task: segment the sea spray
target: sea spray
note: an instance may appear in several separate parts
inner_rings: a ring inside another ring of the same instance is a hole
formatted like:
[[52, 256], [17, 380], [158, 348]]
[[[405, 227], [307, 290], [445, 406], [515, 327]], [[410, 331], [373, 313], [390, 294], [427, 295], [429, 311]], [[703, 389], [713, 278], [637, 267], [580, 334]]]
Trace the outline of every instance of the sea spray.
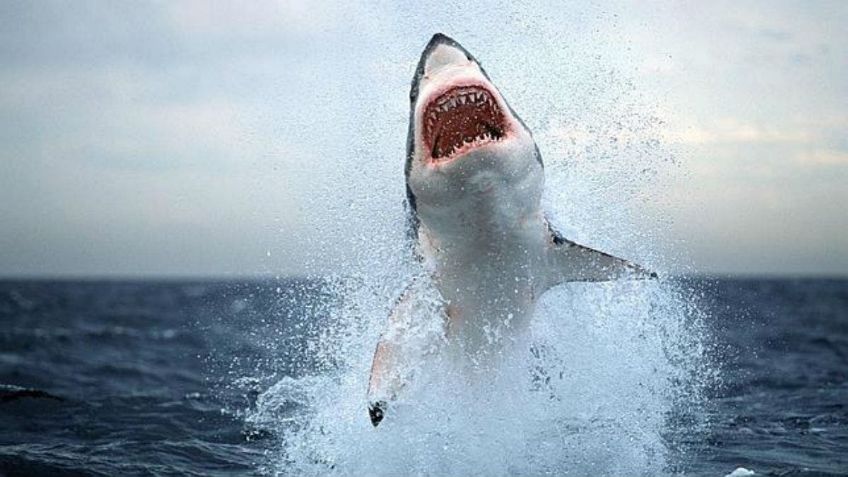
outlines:
[[350, 294], [340, 299], [332, 320], [333, 332], [317, 334], [308, 351], [324, 355], [334, 366], [296, 378], [287, 376], [262, 393], [247, 420], [270, 429], [279, 436], [279, 453], [273, 453], [265, 470], [276, 475], [650, 475], [667, 472], [673, 460], [667, 434], [672, 433], [670, 416], [680, 404], [690, 407], [699, 403], [699, 369], [705, 359], [697, 317], [671, 281], [613, 282], [598, 284], [572, 284], [553, 289], [541, 299], [529, 334], [504, 350], [498, 367], [481, 380], [477, 374], [473, 379], [448, 354], [428, 357], [378, 429], [372, 427], [367, 417], [365, 393], [371, 356], [381, 320], [362, 318], [369, 302], [375, 315], [385, 310], [371, 287], [360, 277], [353, 288], [345, 288], [342, 280], [335, 285]]

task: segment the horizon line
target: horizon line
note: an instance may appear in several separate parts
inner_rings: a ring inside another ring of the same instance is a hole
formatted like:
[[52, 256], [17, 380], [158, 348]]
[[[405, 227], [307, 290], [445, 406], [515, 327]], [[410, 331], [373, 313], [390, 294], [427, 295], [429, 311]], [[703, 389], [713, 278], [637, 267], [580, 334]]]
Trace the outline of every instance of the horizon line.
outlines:
[[[244, 274], [172, 274], [168, 273], [156, 274], [13, 274], [7, 275], [0, 273], [0, 282], [140, 282], [258, 282], [292, 280], [318, 280], [337, 276], [330, 274], [317, 274], [313, 275], [299, 274], [276, 274], [266, 273]], [[816, 273], [773, 273], [769, 272], [761, 273], [696, 272], [694, 273], [660, 274], [660, 280], [686, 280], [690, 279], [705, 280], [848, 280], [848, 274]]]

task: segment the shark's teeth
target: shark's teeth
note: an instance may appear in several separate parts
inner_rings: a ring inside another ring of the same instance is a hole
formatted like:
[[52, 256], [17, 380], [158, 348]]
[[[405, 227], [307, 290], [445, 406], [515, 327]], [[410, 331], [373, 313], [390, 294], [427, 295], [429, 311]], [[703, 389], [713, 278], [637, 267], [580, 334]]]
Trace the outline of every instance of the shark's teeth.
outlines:
[[456, 107], [469, 104], [486, 105], [491, 106], [495, 104], [491, 96], [483, 92], [468, 92], [466, 93], [458, 94], [440, 98], [436, 101], [436, 110], [443, 112], [448, 111]]

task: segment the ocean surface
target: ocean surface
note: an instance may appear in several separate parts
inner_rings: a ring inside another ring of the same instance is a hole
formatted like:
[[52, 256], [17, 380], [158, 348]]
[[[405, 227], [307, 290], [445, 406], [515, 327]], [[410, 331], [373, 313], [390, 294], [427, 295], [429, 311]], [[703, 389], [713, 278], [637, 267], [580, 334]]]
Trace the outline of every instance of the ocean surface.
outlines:
[[[147, 475], [301, 475], [305, 469], [297, 456], [309, 455], [322, 470], [312, 473], [368, 474], [366, 463], [383, 460], [381, 449], [367, 447], [327, 426], [305, 427], [303, 416], [310, 411], [304, 402], [339, 365], [332, 360], [343, 354], [317, 351], [338, 325], [332, 311], [345, 296], [320, 281], [273, 280], [252, 282], [96, 281], [0, 281], [0, 476]], [[519, 436], [514, 442], [529, 442], [520, 456], [561, 458], [549, 467], [502, 467], [499, 474], [589, 475], [594, 467], [597, 475], [748, 475], [740, 467], [764, 476], [848, 476], [848, 280], [744, 279], [686, 279], [674, 285], [695, 292], [701, 308], [700, 357], [712, 376], [697, 394], [698, 406], [685, 407], [686, 392], [661, 416], [659, 440], [625, 453], [615, 448], [596, 460], [582, 455], [606, 446], [573, 445], [597, 430], [587, 423], [563, 425], [545, 438]], [[403, 435], [411, 449], [428, 447], [417, 468], [415, 451], [387, 467], [374, 467], [373, 474], [472, 475], [475, 464], [447, 451], [456, 435], [446, 431], [441, 447], [415, 441], [418, 431], [407, 427]], [[338, 397], [337, 419], [365, 437], [405, 426], [401, 420], [373, 430], [368, 422], [363, 393]], [[500, 439], [496, 431], [479, 437], [482, 453], [464, 455], [499, 465], [496, 454], [486, 459], [486, 444]], [[626, 388], [627, 369], [606, 377]], [[631, 429], [640, 427], [637, 409], [628, 422]], [[315, 437], [335, 433], [343, 436], [330, 442]], [[568, 372], [569, 360], [562, 361], [560, 374]], [[570, 408], [593, 405], [577, 400]], [[599, 392], [616, 394], [615, 385]], [[439, 433], [434, 426], [419, 432]], [[619, 460], [617, 467], [601, 466]], [[361, 389], [356, 380], [349, 389]]]

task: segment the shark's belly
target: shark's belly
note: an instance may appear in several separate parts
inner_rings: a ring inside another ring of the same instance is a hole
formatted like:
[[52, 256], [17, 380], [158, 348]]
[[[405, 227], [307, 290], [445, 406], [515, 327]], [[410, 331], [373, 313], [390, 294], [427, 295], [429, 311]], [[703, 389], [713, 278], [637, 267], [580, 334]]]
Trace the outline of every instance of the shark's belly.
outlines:
[[[442, 295], [446, 296], [448, 321], [447, 332], [448, 340], [459, 344], [465, 352], [475, 355], [484, 355], [495, 353], [512, 342], [526, 330], [535, 307], [535, 293], [531, 286], [517, 282], [513, 287], [501, 289], [488, 288], [472, 290], [442, 287]], [[448, 286], [455, 285], [449, 282]]]
[[443, 204], [420, 204], [419, 211], [421, 226], [419, 230], [420, 250], [435, 279], [435, 284], [448, 306], [448, 336], [472, 353], [488, 353], [499, 349], [526, 327], [533, 311], [541, 274], [544, 270], [548, 233], [539, 205], [539, 193], [541, 182], [541, 169], [524, 175], [502, 177], [492, 171], [482, 170], [462, 179], [457, 186], [458, 192]]
[[464, 350], [473, 354], [488, 354], [497, 351], [509, 343], [526, 328], [533, 313], [539, 289], [539, 273], [545, 245], [543, 230], [544, 224], [540, 221], [507, 230], [502, 229], [478, 236], [470, 233], [463, 241], [452, 240], [452, 246], [433, 251], [434, 274], [436, 286], [447, 304], [448, 326], [448, 338], [461, 344]]

